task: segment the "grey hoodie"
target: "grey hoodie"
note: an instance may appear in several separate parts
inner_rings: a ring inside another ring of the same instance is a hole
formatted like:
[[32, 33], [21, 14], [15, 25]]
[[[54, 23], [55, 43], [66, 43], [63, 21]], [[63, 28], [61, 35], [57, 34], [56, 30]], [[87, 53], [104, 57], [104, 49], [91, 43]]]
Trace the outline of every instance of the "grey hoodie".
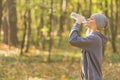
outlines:
[[95, 32], [90, 35], [86, 37], [80, 37], [78, 33], [79, 31], [80, 25], [76, 23], [76, 25], [75, 23], [70, 33], [69, 39], [69, 43], [74, 46], [82, 49], [82, 54], [83, 52], [81, 59], [82, 63], [81, 61], [82, 65], [81, 76], [81, 80], [102, 80], [102, 68], [101, 70], [102, 64], [102, 49], [103, 45], [107, 42], [107, 38], [105, 36], [98, 32]]

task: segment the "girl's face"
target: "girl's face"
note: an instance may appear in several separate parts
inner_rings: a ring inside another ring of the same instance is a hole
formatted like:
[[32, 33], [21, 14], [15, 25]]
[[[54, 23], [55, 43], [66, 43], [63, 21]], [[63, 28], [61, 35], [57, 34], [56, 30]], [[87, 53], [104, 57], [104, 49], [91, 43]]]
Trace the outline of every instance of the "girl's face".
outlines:
[[85, 26], [90, 29], [94, 29], [97, 28], [96, 23], [96, 22], [93, 16], [92, 16], [86, 20], [89, 22], [85, 25]]

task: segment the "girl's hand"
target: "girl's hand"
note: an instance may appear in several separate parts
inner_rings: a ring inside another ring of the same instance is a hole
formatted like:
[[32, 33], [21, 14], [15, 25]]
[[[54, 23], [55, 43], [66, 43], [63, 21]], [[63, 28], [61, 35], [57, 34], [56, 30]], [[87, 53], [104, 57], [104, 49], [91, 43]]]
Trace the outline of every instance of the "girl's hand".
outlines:
[[76, 23], [81, 24], [84, 19], [85, 18], [81, 15], [77, 15], [79, 16], [76, 18]]

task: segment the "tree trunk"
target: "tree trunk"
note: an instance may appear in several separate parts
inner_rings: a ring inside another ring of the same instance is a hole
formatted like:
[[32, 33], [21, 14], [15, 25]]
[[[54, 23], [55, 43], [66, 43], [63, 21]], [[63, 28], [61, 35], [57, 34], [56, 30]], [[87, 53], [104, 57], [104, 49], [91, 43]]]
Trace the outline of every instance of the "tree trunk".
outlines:
[[17, 17], [16, 8], [16, 4], [15, 0], [7, 0], [8, 10], [8, 16], [10, 29], [10, 41], [12, 45], [16, 46], [18, 42], [17, 35]]
[[62, 38], [63, 26], [63, 19], [64, 15], [63, 12], [64, 14], [63, 9], [63, 0], [61, 0], [60, 3], [60, 10], [61, 14], [60, 17], [59, 30], [58, 34], [59, 38], [58, 48], [59, 47], [61, 46]]
[[111, 33], [112, 39], [111, 40], [113, 51], [114, 52], [118, 51], [116, 49], [116, 44], [115, 43], [116, 39], [115, 30], [113, 22], [114, 22], [113, 19], [114, 21], [113, 12], [113, 2], [112, 1], [114, 0], [111, 0], [111, 25], [110, 30], [111, 28]]
[[108, 0], [105, 0], [105, 14], [108, 18], [108, 8], [107, 10], [108, 6]]
[[[105, 0], [105, 15], [107, 16], [107, 11], [108, 13], [107, 8], [107, 3], [108, 5], [107, 0]], [[105, 46], [104, 44], [103, 48], [103, 52], [102, 53], [104, 57], [105, 54], [106, 44]], [[104, 10], [103, 8], [102, 1], [100, 1], [100, 9], [103, 10]], [[106, 34], [107, 30], [106, 28], [104, 31], [104, 35], [107, 36], [107, 32]]]
[[85, 6], [83, 10], [83, 15], [87, 17], [88, 15], [88, 5], [87, 0], [84, 0], [83, 3]]
[[117, 38], [118, 26], [118, 16], [119, 18], [118, 13], [118, 2], [119, 4], [118, 0], [115, 0], [116, 6], [116, 11], [115, 16], [116, 14], [115, 19], [116, 19], [115, 22], [115, 38]]
[[5, 44], [9, 44], [9, 35], [10, 37], [9, 30], [8, 26], [9, 27], [8, 25], [8, 21], [6, 16], [4, 16], [3, 22], [3, 26], [4, 36], [3, 41]]
[[[21, 46], [21, 53], [22, 55], [23, 51], [28, 52], [30, 43], [31, 27], [31, 18], [30, 5], [28, 9], [27, 7], [24, 15], [24, 24], [25, 28], [24, 29], [23, 38]], [[30, 4], [30, 1], [28, 0], [26, 0], [26, 4]]]
[[51, 0], [51, 7], [50, 20], [49, 25], [50, 23], [49, 30], [49, 35], [48, 33], [49, 39], [49, 47], [48, 52], [49, 50], [48, 58], [48, 62], [52, 61], [51, 60], [50, 58], [51, 56], [52, 44], [52, 34], [51, 36], [52, 28], [52, 22], [53, 10], [53, 0]]
[[92, 13], [92, 0], [90, 0], [89, 5], [89, 17]]
[[9, 45], [10, 43], [10, 29], [8, 17], [8, 8], [7, 10], [8, 6], [7, 1], [4, 2], [4, 5], [3, 14], [4, 12], [3, 17], [3, 33], [4, 31], [3, 37], [3, 41], [4, 43]]
[[[41, 44], [42, 42], [41, 46], [42, 50], [45, 50], [46, 48], [46, 43], [45, 45], [46, 41], [46, 40], [43, 34], [43, 31], [40, 30], [43, 28], [44, 24], [44, 16], [43, 18], [44, 14], [44, 8], [42, 8], [40, 7], [41, 12], [40, 19], [40, 23], [37, 29], [37, 36], [38, 34], [37, 42], [37, 46], [39, 46], [39, 44], [38, 44], [41, 39]], [[44, 0], [41, 1], [44, 2]]]
[[[30, 40], [31, 32], [31, 16], [30, 5], [28, 10], [27, 8], [27, 29], [28, 27], [27, 33], [27, 37], [26, 44], [26, 48], [25, 52], [28, 52], [30, 44]], [[30, 4], [30, 0], [26, 0], [26, 3]]]
[[78, 0], [77, 4], [77, 8], [76, 12], [79, 13], [80, 11], [80, 4], [79, 0]]
[[[43, 36], [43, 32], [41, 32], [41, 36], [40, 36], [42, 39], [42, 50], [45, 50], [46, 48], [46, 40], [44, 34]], [[41, 21], [40, 19], [41, 22], [40, 27], [43, 28], [44, 23], [43, 14], [41, 17]]]
[[26, 13], [25, 11], [24, 18], [24, 26], [23, 39], [21, 45], [21, 50], [20, 54], [23, 55], [23, 50], [25, 46], [24, 43], [25, 45], [25, 39], [27, 32], [27, 26], [26, 17]]
[[1, 39], [1, 30], [2, 18], [2, 9], [3, 11], [2, 4], [2, 0], [0, 0], [0, 41]]
[[[108, 8], [107, 10], [108, 5], [108, 1], [106, 0], [105, 1], [105, 10], [104, 11], [106, 16], [108, 17]], [[108, 38], [108, 29], [106, 29], [105, 28], [104, 33]], [[105, 54], [106, 44], [103, 48], [103, 56], [105, 56]], [[103, 9], [102, 5], [103, 6], [101, 1], [101, 10]]]
[[42, 31], [40, 30], [43, 28], [44, 22], [43, 16], [43, 12], [41, 12], [40, 21], [40, 23], [37, 29], [37, 36], [38, 34], [37, 44], [36, 42], [37, 46], [39, 46], [38, 42], [39, 44], [39, 40], [43, 40], [40, 42], [42, 42], [42, 46], [41, 44], [42, 50], [45, 50], [45, 38]]

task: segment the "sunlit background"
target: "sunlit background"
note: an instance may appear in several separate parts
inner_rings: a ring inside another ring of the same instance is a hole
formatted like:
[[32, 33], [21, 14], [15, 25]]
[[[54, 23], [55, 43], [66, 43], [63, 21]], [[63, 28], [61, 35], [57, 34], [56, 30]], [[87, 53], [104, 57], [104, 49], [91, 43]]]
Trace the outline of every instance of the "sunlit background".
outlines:
[[[120, 26], [119, 28], [120, 22], [120, 0], [0, 0], [0, 80], [80, 80], [80, 62], [81, 50], [77, 48], [73, 47], [68, 43], [68, 39], [70, 31], [75, 21], [75, 20], [70, 17], [70, 12], [75, 12], [84, 16], [88, 18], [94, 13], [102, 13], [106, 15], [108, 17], [110, 25], [108, 31], [104, 31], [108, 36], [108, 42], [106, 46], [105, 44], [103, 55], [103, 80], [120, 80], [120, 75], [119, 77], [120, 71], [120, 36]], [[86, 29], [85, 29], [82, 24], [82, 31], [79, 33], [84, 36], [85, 32]]]

